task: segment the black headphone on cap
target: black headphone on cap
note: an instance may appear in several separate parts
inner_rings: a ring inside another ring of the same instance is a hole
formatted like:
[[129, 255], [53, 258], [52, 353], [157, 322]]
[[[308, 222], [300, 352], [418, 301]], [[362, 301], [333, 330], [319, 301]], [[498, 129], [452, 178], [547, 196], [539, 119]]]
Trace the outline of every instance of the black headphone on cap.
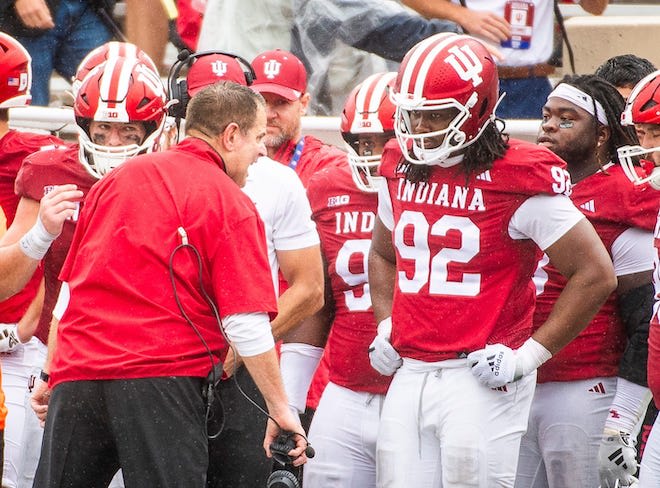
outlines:
[[179, 53], [175, 62], [172, 66], [169, 73], [168, 78], [169, 99], [180, 101], [173, 104], [168, 107], [168, 115], [180, 119], [185, 118], [186, 109], [190, 98], [188, 91], [187, 81], [186, 77], [179, 79], [180, 72], [185, 67], [190, 68], [196, 59], [208, 55], [216, 54], [223, 55], [236, 59], [242, 67], [246, 83], [249, 87], [256, 79], [256, 74], [250, 63], [244, 58], [238, 55], [221, 51], [216, 51], [212, 50], [193, 53], [183, 48]]

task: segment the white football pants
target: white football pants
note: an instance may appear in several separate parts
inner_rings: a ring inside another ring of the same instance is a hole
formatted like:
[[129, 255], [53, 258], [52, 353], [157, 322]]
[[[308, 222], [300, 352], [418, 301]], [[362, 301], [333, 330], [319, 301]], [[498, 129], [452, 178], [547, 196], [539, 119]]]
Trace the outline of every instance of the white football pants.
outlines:
[[386, 396], [381, 418], [377, 447], [377, 487], [382, 488], [513, 488], [521, 438], [526, 429], [536, 378], [535, 372], [516, 382], [497, 389], [490, 389], [480, 384], [471, 372], [465, 360], [458, 359], [432, 363], [404, 359], [403, 365], [397, 372]]
[[599, 464], [598, 454], [604, 426], [616, 389], [617, 377], [600, 378], [566, 382], [550, 382], [537, 385], [532, 404], [527, 433], [522, 438], [516, 484], [516, 488], [539, 488], [598, 487], [600, 483], [598, 470]]
[[316, 456], [305, 464], [303, 485], [307, 488], [376, 488], [376, 443], [380, 413], [385, 396], [351, 390], [329, 382], [324, 391], [310, 427], [309, 440], [316, 452]]

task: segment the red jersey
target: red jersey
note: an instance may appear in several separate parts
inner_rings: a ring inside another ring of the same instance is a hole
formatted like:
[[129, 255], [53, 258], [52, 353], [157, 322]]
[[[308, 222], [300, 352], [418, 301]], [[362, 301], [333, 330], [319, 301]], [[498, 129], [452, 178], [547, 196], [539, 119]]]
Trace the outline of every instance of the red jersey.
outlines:
[[[574, 185], [571, 199], [592, 224], [612, 257], [612, 245], [623, 232], [632, 227], [652, 231], [660, 202], [656, 193], [650, 188], [630, 185], [628, 179], [619, 165], [610, 165], [605, 172], [599, 171]], [[617, 303], [617, 294], [613, 291], [586, 328], [572, 341], [538, 369], [538, 382], [571, 381], [597, 377], [611, 377], [617, 375], [620, 361], [627, 339], [624, 326], [620, 319]], [[544, 324], [567, 281], [551, 264], [545, 264], [536, 274], [536, 283], [543, 290], [537, 296], [537, 303], [534, 315], [534, 330]]]
[[[14, 192], [15, 181], [22, 162], [29, 155], [49, 147], [64, 144], [59, 138], [48, 135], [35, 134], [10, 130], [0, 140], [0, 206], [5, 215], [7, 229], [14, 220], [20, 197]], [[20, 292], [8, 299], [0, 302], [0, 323], [11, 323], [18, 322], [22, 317], [35, 296], [42, 277], [41, 267], [37, 270], [31, 279]]]
[[307, 191], [312, 210], [312, 218], [316, 223], [327, 268], [326, 272], [330, 279], [335, 307], [335, 315], [326, 348], [333, 354], [326, 354], [329, 368], [329, 380], [348, 389], [378, 394], [386, 394], [391, 378], [382, 376], [371, 367], [367, 350], [376, 333], [376, 325], [371, 305], [367, 272], [367, 260], [377, 208], [377, 194], [359, 191], [356, 187], [347, 163], [342, 167], [333, 167], [316, 174], [309, 182]]
[[142, 155], [124, 163], [100, 180], [89, 193], [60, 277], [70, 285], [71, 298], [59, 324], [56, 350], [51, 370], [52, 386], [64, 381], [177, 376], [206, 377], [211, 367], [207, 348], [179, 311], [170, 277], [170, 258], [176, 284], [176, 294], [185, 312], [218, 361], [225, 357], [227, 346], [214, 315], [201, 290], [198, 263], [192, 251], [186, 247], [175, 250], [183, 242], [178, 230], [184, 228], [189, 243], [199, 251], [202, 260], [201, 283], [222, 317], [234, 314], [276, 311], [275, 297], [266, 250], [263, 225], [252, 202], [227, 175], [220, 157], [205, 141], [189, 138], [167, 151]]
[[381, 174], [386, 177], [393, 214], [392, 238], [396, 253], [397, 272], [392, 313], [392, 343], [401, 356], [431, 362], [461, 357], [488, 344], [501, 343], [513, 348], [519, 347], [531, 334], [535, 294], [532, 278], [540, 251], [532, 239], [514, 239], [509, 232], [510, 220], [518, 208], [530, 197], [540, 194], [560, 194], [570, 191], [570, 181], [565, 162], [545, 148], [521, 141], [511, 140], [505, 156], [495, 161], [492, 168], [468, 180], [460, 165], [447, 168], [432, 166], [428, 182], [410, 183], [397, 169], [402, 158], [399, 146], [388, 144], [382, 157]]
[[648, 384], [653, 396], [656, 407], [660, 408], [660, 367], [657, 366], [660, 364], [660, 267], [660, 211], [657, 216], [657, 220], [654, 233], [654, 246], [656, 251], [655, 255], [653, 279], [655, 290], [655, 300], [652, 318], [650, 324], [648, 343], [648, 360], [647, 364]]
[[273, 159], [294, 169], [305, 187], [307, 187], [309, 180], [314, 174], [323, 169], [330, 166], [342, 166], [346, 165], [346, 153], [334, 146], [328, 145], [313, 136], [307, 135], [298, 141], [292, 141], [282, 144], [272, 158]]
[[[16, 180], [16, 193], [21, 197], [27, 198], [38, 201], [55, 185], [74, 184], [86, 195], [97, 179], [88, 173], [79, 160], [78, 153], [79, 149], [78, 144], [45, 151], [40, 151], [25, 159]], [[45, 291], [44, 302], [38, 326], [35, 334], [43, 343], [47, 343], [48, 332], [52, 316], [52, 312], [58, 297], [61, 283], [58, 278], [61, 269], [69, 249], [76, 224], [76, 219], [65, 221], [62, 232], [58, 238], [53, 242], [43, 260], [45, 284]]]

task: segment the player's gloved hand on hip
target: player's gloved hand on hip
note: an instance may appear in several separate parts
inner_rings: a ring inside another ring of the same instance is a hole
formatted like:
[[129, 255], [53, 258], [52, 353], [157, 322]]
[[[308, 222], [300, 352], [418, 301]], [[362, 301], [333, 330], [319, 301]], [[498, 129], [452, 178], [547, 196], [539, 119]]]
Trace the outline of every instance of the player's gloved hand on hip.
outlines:
[[637, 470], [636, 451], [635, 444], [629, 433], [605, 427], [599, 450], [599, 466], [600, 488], [621, 488], [635, 486], [638, 480], [634, 475]]
[[472, 372], [479, 382], [490, 388], [495, 388], [518, 380], [536, 369], [551, 357], [551, 353], [541, 344], [530, 337], [520, 348], [514, 350], [502, 344], [489, 344], [483, 349], [472, 352], [466, 357]]
[[18, 346], [22, 344], [19, 339], [18, 335], [17, 326], [14, 324], [0, 324], [0, 352], [12, 352], [17, 349]]
[[402, 364], [402, 360], [399, 354], [390, 343], [391, 328], [392, 326], [390, 316], [379, 323], [378, 328], [378, 333], [369, 347], [369, 358], [372, 367], [381, 374], [385, 376], [392, 376]]

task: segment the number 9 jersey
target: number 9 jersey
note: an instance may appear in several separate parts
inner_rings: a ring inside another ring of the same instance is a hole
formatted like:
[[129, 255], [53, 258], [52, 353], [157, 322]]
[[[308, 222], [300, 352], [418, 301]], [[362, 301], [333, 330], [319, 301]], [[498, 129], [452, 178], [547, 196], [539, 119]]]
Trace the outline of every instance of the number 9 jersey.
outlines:
[[535, 302], [535, 289], [531, 279], [542, 250], [553, 244], [583, 217], [570, 201], [570, 178], [564, 161], [543, 147], [512, 139], [504, 157], [493, 162], [492, 168], [474, 176], [467, 176], [460, 163], [453, 166], [430, 166], [428, 180], [415, 183], [407, 180], [402, 172], [405, 161], [398, 146], [392, 142], [386, 146], [381, 165], [381, 173], [387, 180], [387, 187], [380, 191], [378, 214], [384, 225], [391, 230], [396, 256], [396, 281], [394, 294], [392, 344], [401, 356], [429, 362], [460, 358], [488, 344], [501, 343], [516, 349], [530, 336]]
[[377, 194], [358, 190], [351, 174], [348, 164], [340, 167], [332, 167], [314, 175], [308, 185], [308, 195], [312, 209], [312, 218], [316, 223], [320, 238], [327, 274], [330, 278], [335, 311], [334, 319], [326, 347], [325, 359], [329, 362], [329, 378], [333, 383], [352, 390], [385, 395], [391, 378], [380, 375], [369, 365], [368, 348], [376, 332], [376, 325], [372, 309], [367, 272], [367, 261], [371, 240], [371, 234], [376, 220]]

